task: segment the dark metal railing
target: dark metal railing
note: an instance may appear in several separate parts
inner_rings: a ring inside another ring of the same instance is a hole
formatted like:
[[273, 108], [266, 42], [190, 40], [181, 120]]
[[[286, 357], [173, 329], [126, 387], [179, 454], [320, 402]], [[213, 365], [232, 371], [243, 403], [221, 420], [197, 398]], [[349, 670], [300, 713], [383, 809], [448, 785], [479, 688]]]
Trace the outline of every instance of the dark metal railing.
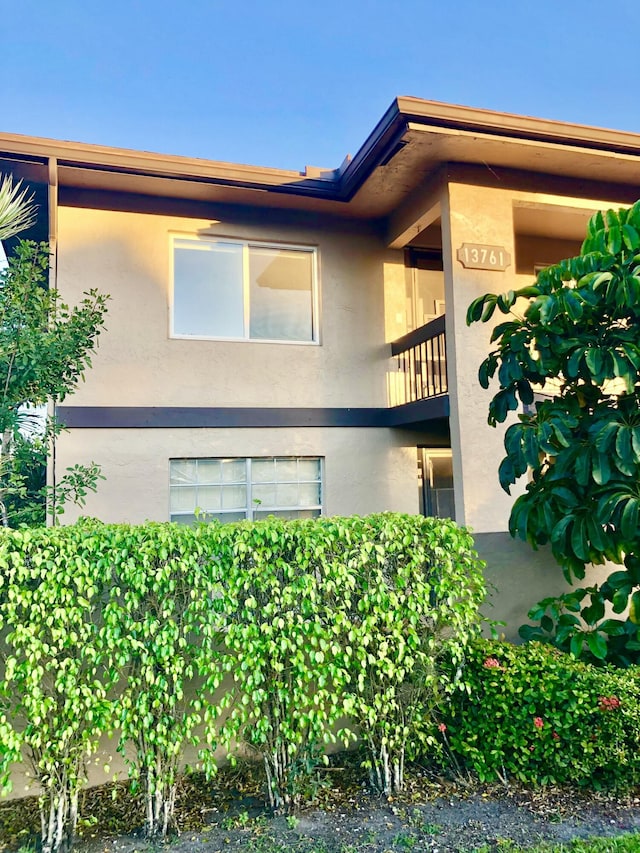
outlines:
[[401, 405], [442, 395], [448, 394], [445, 329], [445, 317], [441, 316], [402, 337], [391, 344], [391, 352], [396, 364], [398, 379], [394, 384], [394, 399], [390, 401], [392, 406]]

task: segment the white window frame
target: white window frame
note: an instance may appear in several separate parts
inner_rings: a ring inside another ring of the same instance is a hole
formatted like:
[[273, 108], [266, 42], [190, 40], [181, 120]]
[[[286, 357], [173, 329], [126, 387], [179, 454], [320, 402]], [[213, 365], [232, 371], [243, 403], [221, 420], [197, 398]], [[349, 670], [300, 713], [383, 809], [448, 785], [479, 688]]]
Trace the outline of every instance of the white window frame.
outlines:
[[[243, 240], [217, 235], [202, 236], [191, 233], [174, 232], [170, 236], [170, 289], [169, 312], [169, 338], [180, 340], [204, 340], [277, 344], [317, 346], [320, 342], [320, 310], [318, 250], [317, 246], [300, 244], [283, 243], [274, 241]], [[243, 301], [243, 317], [244, 333], [242, 337], [190, 335], [176, 333], [174, 329], [175, 275], [174, 262], [176, 241], [188, 241], [206, 243], [225, 243], [242, 247], [243, 277], [242, 283]], [[312, 340], [296, 340], [255, 338], [250, 338], [250, 299], [249, 250], [253, 247], [257, 248], [278, 249], [303, 252], [311, 255], [312, 295]]]
[[[236, 484], [246, 486], [247, 504], [244, 508], [237, 508], [216, 512], [215, 516], [232, 515], [245, 512], [245, 520], [255, 520], [255, 513], [269, 513], [307, 511], [317, 511], [321, 517], [324, 512], [324, 498], [325, 460], [323, 456], [311, 455], [275, 455], [267, 456], [239, 457], [219, 456], [173, 457], [169, 461], [169, 508], [168, 517], [171, 521], [173, 516], [188, 516], [193, 515], [195, 511], [171, 512], [171, 461], [188, 461], [229, 459], [245, 462], [246, 482]], [[252, 462], [258, 460], [308, 460], [319, 461], [319, 480], [273, 481], [275, 485], [288, 482], [305, 483], [319, 483], [320, 499], [319, 504], [301, 507], [281, 506], [272, 506], [264, 507], [260, 504], [256, 505], [253, 500], [253, 486], [264, 483], [253, 483], [252, 472]], [[207, 512], [203, 509], [203, 520], [206, 520]], [[194, 485], [216, 485], [214, 484], [201, 484], [197, 483]]]

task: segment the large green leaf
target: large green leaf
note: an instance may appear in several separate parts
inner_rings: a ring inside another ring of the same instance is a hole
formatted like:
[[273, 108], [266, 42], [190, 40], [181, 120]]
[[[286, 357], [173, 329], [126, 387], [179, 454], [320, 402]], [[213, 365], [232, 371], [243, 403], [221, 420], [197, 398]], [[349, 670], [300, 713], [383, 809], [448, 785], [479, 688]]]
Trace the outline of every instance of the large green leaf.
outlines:
[[587, 643], [589, 650], [594, 657], [600, 660], [604, 660], [607, 655], [607, 643], [604, 637], [599, 632], [595, 632], [586, 634]]
[[636, 498], [632, 497], [628, 499], [622, 512], [621, 521], [621, 531], [626, 540], [632, 540], [637, 537], [638, 527], [638, 515], [640, 507], [640, 501]]

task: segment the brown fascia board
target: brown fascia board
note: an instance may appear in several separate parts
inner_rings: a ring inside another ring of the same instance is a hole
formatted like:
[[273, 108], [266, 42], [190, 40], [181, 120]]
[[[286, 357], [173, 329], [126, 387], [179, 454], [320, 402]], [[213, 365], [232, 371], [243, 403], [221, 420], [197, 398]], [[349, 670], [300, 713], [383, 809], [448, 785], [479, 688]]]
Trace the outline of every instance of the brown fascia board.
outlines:
[[16, 156], [31, 158], [44, 163], [49, 157], [57, 160], [59, 169], [78, 168], [95, 173], [95, 187], [102, 189], [106, 174], [113, 172], [136, 175], [151, 178], [155, 177], [262, 191], [311, 196], [329, 201], [348, 202], [375, 168], [393, 149], [406, 130], [406, 122], [400, 114], [395, 100], [354, 157], [342, 171], [337, 170], [326, 178], [309, 177], [299, 172], [228, 163], [88, 144], [11, 134], [0, 134], [0, 158], [3, 152]]
[[400, 147], [409, 122], [483, 134], [548, 143], [598, 151], [640, 156], [640, 135], [455, 105], [402, 96], [394, 100], [352, 160], [342, 169], [325, 178], [308, 177], [298, 172], [190, 158], [11, 134], [0, 134], [0, 154], [13, 154], [43, 162], [50, 158], [56, 159], [60, 168], [67, 166], [95, 172], [96, 189], [109, 189], [101, 184], [107, 179], [105, 173], [116, 172], [153, 178], [158, 177], [270, 192], [309, 196], [329, 201], [348, 202], [377, 167], [391, 159]]
[[112, 172], [138, 175], [152, 178], [157, 177], [268, 191], [296, 191], [302, 194], [323, 195], [327, 185], [333, 185], [334, 181], [324, 178], [307, 178], [300, 172], [169, 155], [140, 151], [11, 134], [0, 134], [0, 153], [43, 162], [50, 158], [56, 159], [59, 167], [79, 168], [101, 174]]
[[492, 134], [510, 138], [552, 143], [614, 153], [640, 155], [640, 134], [591, 126], [537, 118], [424, 100], [413, 97], [403, 96], [396, 100], [399, 110], [407, 120], [448, 128]]
[[410, 123], [465, 132], [503, 137], [506, 142], [510, 139], [552, 144], [614, 154], [621, 154], [640, 157], [640, 134], [530, 117], [421, 99], [409, 96], [397, 97], [357, 154], [342, 173], [342, 200], [349, 201], [377, 166], [391, 158], [401, 145], [402, 138]]

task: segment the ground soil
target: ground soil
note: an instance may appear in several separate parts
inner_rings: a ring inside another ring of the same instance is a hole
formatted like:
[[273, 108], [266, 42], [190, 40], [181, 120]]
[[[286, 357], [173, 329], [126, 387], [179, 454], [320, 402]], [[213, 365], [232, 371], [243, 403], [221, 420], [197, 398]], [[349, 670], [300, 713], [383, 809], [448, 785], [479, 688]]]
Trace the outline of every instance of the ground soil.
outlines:
[[[520, 845], [532, 845], [543, 840], [563, 842], [576, 838], [617, 835], [623, 832], [640, 831], [640, 790], [622, 795], [551, 788], [533, 789], [518, 785], [481, 786], [468, 780], [442, 780], [417, 767], [410, 772], [407, 793], [395, 801], [370, 794], [350, 768], [331, 767], [326, 773], [327, 783], [318, 791], [314, 805], [289, 816], [273, 816], [264, 806], [259, 775], [247, 768], [223, 773], [211, 784], [199, 776], [188, 777], [181, 783], [177, 831], [169, 842], [171, 853], [217, 853], [221, 851], [246, 851], [250, 853], [383, 853], [406, 850], [452, 853], [504, 851], [508, 840]], [[138, 853], [152, 848], [141, 834], [141, 803], [123, 783], [84, 792], [77, 853]], [[10, 801], [0, 805], [0, 852], [32, 847], [37, 820], [35, 800]]]

